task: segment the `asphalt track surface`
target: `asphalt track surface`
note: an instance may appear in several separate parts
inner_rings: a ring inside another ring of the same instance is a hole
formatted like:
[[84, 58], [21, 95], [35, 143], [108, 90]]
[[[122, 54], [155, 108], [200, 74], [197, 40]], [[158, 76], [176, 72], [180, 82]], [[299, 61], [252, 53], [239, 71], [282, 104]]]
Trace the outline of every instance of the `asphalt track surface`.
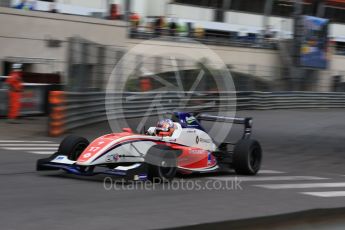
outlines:
[[[212, 188], [200, 189], [173, 188], [158, 184], [150, 187], [133, 189], [133, 184], [116, 183], [116, 187], [104, 189], [103, 177], [81, 178], [60, 172], [39, 173], [35, 172], [35, 161], [45, 155], [31, 153], [27, 150], [13, 150], [13, 148], [21, 148], [20, 144], [36, 144], [33, 148], [41, 146], [40, 140], [50, 144], [57, 144], [62, 139], [46, 137], [46, 119], [38, 117], [21, 119], [20, 124], [7, 124], [4, 120], [0, 120], [0, 178], [1, 182], [0, 197], [0, 229], [91, 229], [154, 229], [178, 227], [199, 224], [270, 216], [306, 210], [345, 207], [345, 153], [344, 149], [345, 131], [344, 110], [337, 109], [319, 110], [304, 110], [242, 111], [237, 115], [254, 117], [254, 138], [260, 141], [264, 150], [263, 171], [258, 176], [249, 178], [240, 178], [241, 182], [240, 187], [223, 189]], [[221, 175], [209, 174], [201, 176], [178, 177], [177, 181], [187, 181], [200, 184], [202, 188], [210, 181], [216, 181], [223, 186], [236, 177], [233, 172]], [[78, 129], [73, 132], [91, 139], [111, 131], [106, 123], [102, 123]], [[306, 229], [311, 228], [313, 224], [305, 223]], [[131, 125], [137, 123], [139, 119], [132, 119]], [[206, 128], [212, 124], [206, 123]], [[154, 117], [149, 122], [154, 122]]]

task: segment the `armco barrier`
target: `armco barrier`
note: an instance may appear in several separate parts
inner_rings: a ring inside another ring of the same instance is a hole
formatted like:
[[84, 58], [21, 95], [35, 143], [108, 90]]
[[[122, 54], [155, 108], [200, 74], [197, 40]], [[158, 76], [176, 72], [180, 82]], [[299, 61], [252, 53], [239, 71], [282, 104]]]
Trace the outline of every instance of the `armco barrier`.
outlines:
[[[281, 109], [308, 108], [345, 108], [345, 93], [335, 93], [329, 92], [325, 93], [315, 92], [186, 92], [151, 92], [137, 93], [131, 92], [107, 94], [99, 92], [85, 93], [53, 91], [50, 95], [50, 100], [51, 108], [49, 126], [49, 134], [53, 136], [57, 136], [68, 130], [79, 127], [103, 121], [107, 119], [132, 118], [162, 114], [174, 110], [192, 111], [239, 110], [258, 110]], [[106, 107], [110, 109], [106, 112]]]
[[0, 114], [1, 118], [3, 116], [7, 116], [8, 110], [8, 91], [5, 89], [0, 89]]
[[65, 131], [65, 117], [66, 119], [65, 112], [65, 96], [63, 91], [51, 91], [49, 95], [50, 110], [49, 119], [48, 118], [49, 124], [48, 123], [49, 131], [49, 135], [52, 136], [58, 136], [64, 133]]

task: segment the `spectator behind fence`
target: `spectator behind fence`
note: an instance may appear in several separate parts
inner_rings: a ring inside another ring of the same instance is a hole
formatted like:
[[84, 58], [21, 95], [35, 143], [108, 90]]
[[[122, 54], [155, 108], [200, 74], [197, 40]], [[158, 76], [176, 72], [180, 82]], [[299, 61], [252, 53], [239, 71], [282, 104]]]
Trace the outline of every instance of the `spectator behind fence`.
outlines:
[[176, 36], [177, 28], [177, 24], [175, 19], [173, 18], [170, 23], [169, 26], [170, 37], [171, 36]]
[[270, 26], [268, 26], [265, 31], [264, 37], [266, 38], [264, 39], [272, 39], [274, 36], [274, 32], [272, 31], [272, 27]]
[[247, 42], [248, 34], [246, 28], [241, 28], [238, 34], [239, 41], [242, 42]]
[[58, 10], [56, 8], [56, 4], [55, 3], [51, 3], [49, 6], [49, 12], [52, 13], [58, 13]]
[[165, 24], [164, 19], [161, 15], [160, 17], [158, 17], [155, 23], [155, 35], [157, 36], [161, 36], [161, 34], [164, 24]]
[[200, 26], [196, 26], [194, 30], [194, 33], [195, 37], [200, 39], [204, 37], [204, 33], [205, 33], [204, 29]]
[[139, 28], [140, 20], [140, 15], [137, 13], [134, 12], [130, 14], [130, 20], [132, 29], [136, 32], [137, 32], [138, 26]]
[[25, 10], [35, 10], [34, 8], [35, 2], [29, 2], [26, 0], [20, 0], [22, 1], [13, 8]]

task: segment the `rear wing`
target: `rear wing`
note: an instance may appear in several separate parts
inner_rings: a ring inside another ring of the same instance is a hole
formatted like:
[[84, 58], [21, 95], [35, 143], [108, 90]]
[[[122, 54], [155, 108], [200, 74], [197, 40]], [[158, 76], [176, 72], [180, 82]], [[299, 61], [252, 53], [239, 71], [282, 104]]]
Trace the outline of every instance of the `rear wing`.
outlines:
[[244, 133], [242, 137], [243, 139], [247, 139], [250, 138], [252, 130], [253, 119], [250, 117], [241, 118], [229, 117], [221, 116], [217, 116], [206, 114], [199, 114], [195, 117], [199, 120], [209, 121], [218, 122], [230, 123], [237, 124], [243, 124], [244, 126]]

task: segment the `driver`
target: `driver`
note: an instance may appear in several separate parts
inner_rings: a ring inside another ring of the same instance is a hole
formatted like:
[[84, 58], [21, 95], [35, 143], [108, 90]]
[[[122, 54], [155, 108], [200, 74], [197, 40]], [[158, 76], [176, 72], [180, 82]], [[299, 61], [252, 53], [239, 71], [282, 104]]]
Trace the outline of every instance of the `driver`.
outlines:
[[155, 134], [158, 136], [164, 136], [162, 137], [168, 136], [172, 136], [172, 135], [174, 131], [175, 130], [173, 121], [170, 119], [163, 119], [159, 121], [158, 122], [155, 129]]

